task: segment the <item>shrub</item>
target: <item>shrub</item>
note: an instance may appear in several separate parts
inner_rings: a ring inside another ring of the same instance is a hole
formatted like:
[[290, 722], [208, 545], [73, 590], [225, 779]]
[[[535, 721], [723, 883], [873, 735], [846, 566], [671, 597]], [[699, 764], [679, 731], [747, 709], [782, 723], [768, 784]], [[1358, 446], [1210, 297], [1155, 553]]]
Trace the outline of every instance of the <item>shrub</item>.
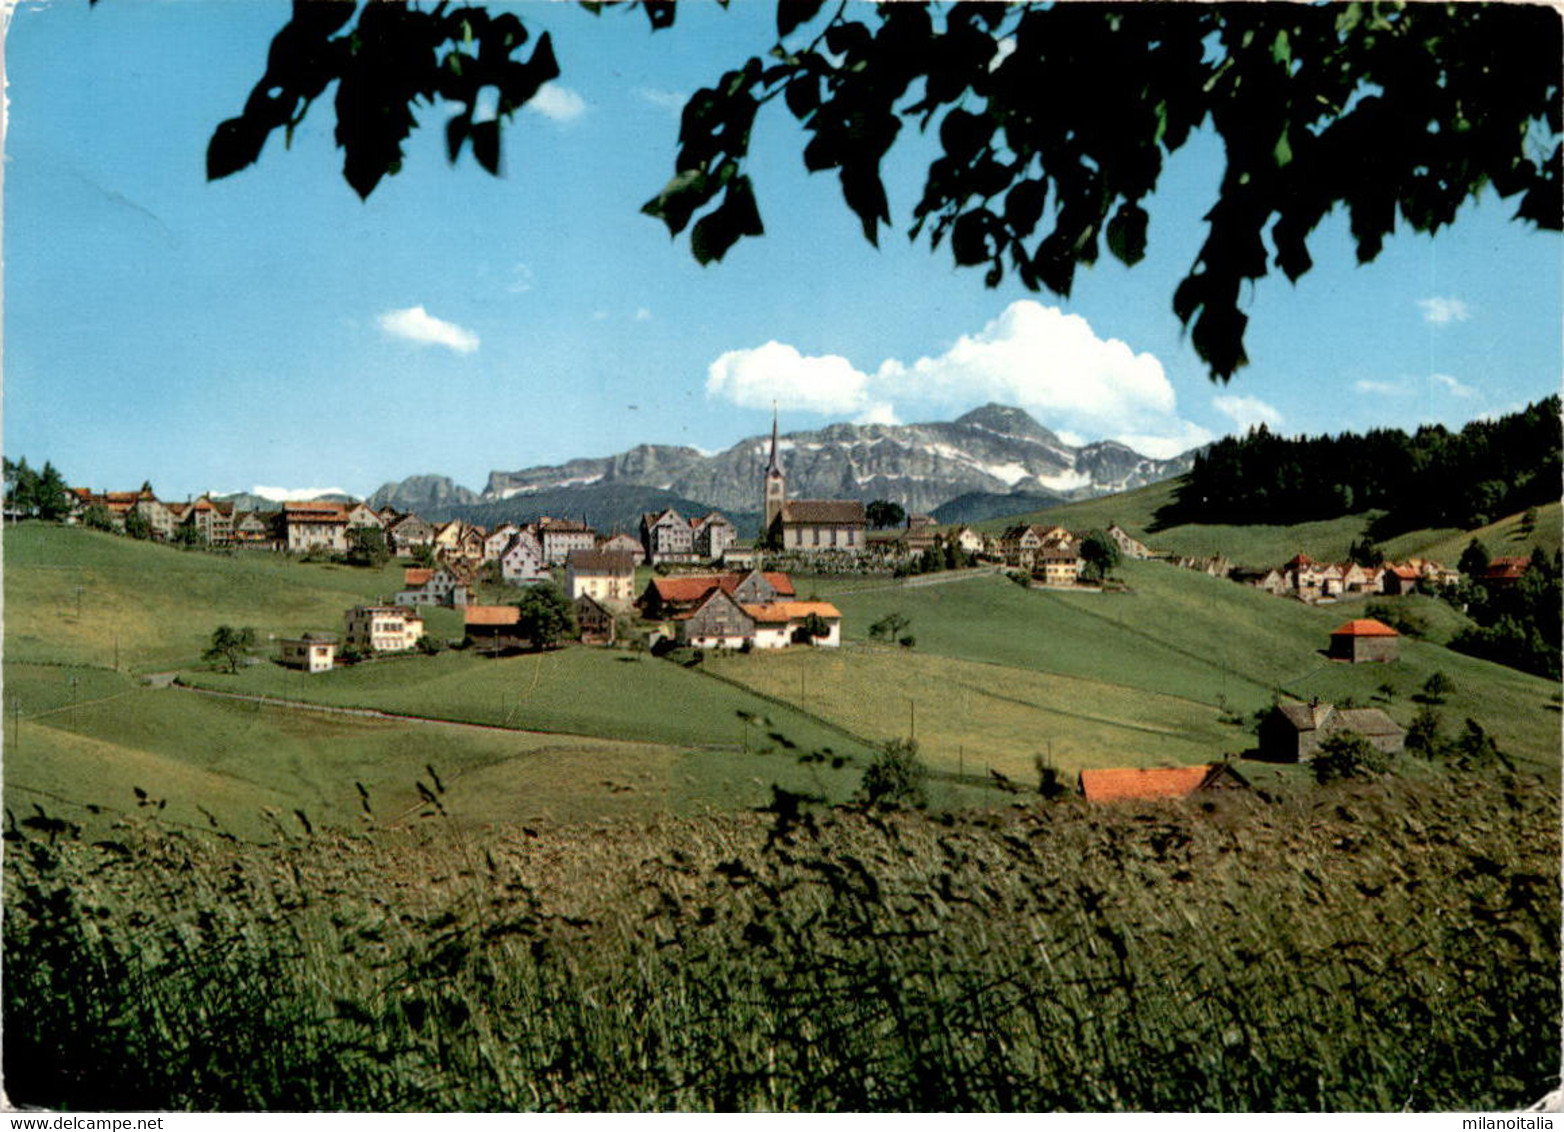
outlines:
[[860, 789], [865, 802], [871, 806], [889, 806], [902, 805], [920, 808], [927, 804], [925, 785], [927, 776], [927, 769], [917, 757], [917, 744], [914, 739], [888, 741], [864, 771]]
[[1439, 752], [1442, 745], [1442, 739], [1440, 735], [1442, 724], [1440, 713], [1431, 706], [1426, 704], [1418, 709], [1409, 726], [1405, 741], [1406, 750], [1428, 757], [1432, 757]]
[[1422, 695], [1424, 702], [1431, 704], [1440, 704], [1445, 702], [1446, 697], [1455, 693], [1457, 689], [1454, 680], [1442, 671], [1436, 671], [1422, 684]]
[[1347, 731], [1332, 735], [1321, 742], [1319, 750], [1312, 763], [1317, 783], [1326, 783], [1334, 780], [1364, 777], [1385, 773], [1390, 769], [1391, 757], [1376, 747], [1365, 737], [1355, 732]]

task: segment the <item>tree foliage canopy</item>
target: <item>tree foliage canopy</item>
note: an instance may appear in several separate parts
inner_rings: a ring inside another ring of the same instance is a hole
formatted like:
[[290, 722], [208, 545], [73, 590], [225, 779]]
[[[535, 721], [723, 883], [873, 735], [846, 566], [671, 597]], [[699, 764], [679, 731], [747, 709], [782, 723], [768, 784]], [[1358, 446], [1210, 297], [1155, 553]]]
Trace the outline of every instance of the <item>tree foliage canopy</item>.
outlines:
[[41, 470], [32, 470], [24, 456], [14, 463], [7, 457], [3, 458], [6, 507], [13, 515], [35, 517], [50, 521], [63, 520], [71, 511], [71, 501], [69, 490], [61, 474], [50, 462], [46, 461]]
[[[1418, 231], [1438, 231], [1485, 184], [1518, 203], [1516, 217], [1555, 231], [1561, 226], [1561, 21], [1545, 6], [1482, 3], [1200, 4], [837, 3], [777, 0], [775, 42], [696, 92], [684, 107], [671, 180], [643, 208], [677, 236], [689, 228], [691, 253], [703, 264], [721, 259], [738, 240], [765, 232], [748, 164], [752, 128], [763, 108], [779, 101], [803, 129], [802, 162], [810, 172], [833, 172], [871, 244], [893, 220], [880, 166], [908, 125], [938, 140], [907, 233], [948, 247], [956, 265], [981, 268], [990, 288], [1012, 273], [1029, 290], [1069, 296], [1077, 266], [1094, 264], [1103, 249], [1130, 266], [1146, 254], [1151, 196], [1167, 159], [1208, 126], [1222, 141], [1226, 163], [1202, 248], [1171, 302], [1213, 378], [1228, 379], [1246, 362], [1241, 290], [1276, 267], [1295, 282], [1311, 268], [1310, 234], [1337, 206], [1347, 210], [1358, 262], [1373, 261], [1400, 220]], [[482, 169], [499, 173], [501, 124], [560, 73], [548, 32], [533, 37], [519, 17], [465, 5], [296, 0], [293, 17], [274, 38], [264, 73], [239, 115], [218, 125], [206, 155], [209, 179], [230, 175], [254, 162], [274, 129], [290, 135], [332, 82], [344, 178], [363, 197], [400, 168], [418, 102], [454, 107], [444, 133], [453, 164], [468, 146]], [[675, 5], [666, 0], [638, 0], [654, 31], [675, 24]], [[498, 91], [497, 116], [477, 120], [479, 94]]]
[[565, 638], [577, 633], [577, 622], [573, 605], [558, 586], [551, 583], [541, 583], [528, 587], [516, 605], [520, 609], [518, 631], [532, 641], [534, 647], [541, 650], [552, 648]]

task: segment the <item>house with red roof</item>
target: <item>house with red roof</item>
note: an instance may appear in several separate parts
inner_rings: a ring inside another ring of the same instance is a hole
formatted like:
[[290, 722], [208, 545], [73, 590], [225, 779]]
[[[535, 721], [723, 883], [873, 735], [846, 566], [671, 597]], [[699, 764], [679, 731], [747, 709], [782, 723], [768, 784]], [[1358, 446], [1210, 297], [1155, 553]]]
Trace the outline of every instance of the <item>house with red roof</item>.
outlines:
[[787, 573], [751, 571], [747, 573], [732, 572], [717, 574], [677, 575], [652, 579], [637, 601], [643, 619], [655, 621], [689, 613], [702, 604], [714, 589], [720, 589], [742, 602], [761, 604], [781, 599], [791, 599], [796, 595], [793, 584]]
[[404, 568], [404, 589], [395, 596], [394, 603], [399, 606], [414, 607], [421, 605], [431, 605], [458, 608], [470, 605], [470, 577], [459, 568], [447, 564], [434, 568]]
[[284, 545], [289, 552], [304, 552], [314, 549], [323, 549], [340, 553], [347, 552], [346, 533], [349, 521], [347, 505], [337, 502], [313, 501], [284, 501], [281, 507], [281, 521], [284, 531]]
[[1084, 769], [1079, 772], [1078, 789], [1088, 802], [1147, 801], [1187, 797], [1198, 792], [1249, 787], [1249, 783], [1231, 764], [1225, 762], [1177, 767]]
[[1481, 584], [1490, 589], [1504, 589], [1516, 585], [1525, 574], [1530, 564], [1530, 557], [1505, 556], [1493, 558], [1481, 579]]

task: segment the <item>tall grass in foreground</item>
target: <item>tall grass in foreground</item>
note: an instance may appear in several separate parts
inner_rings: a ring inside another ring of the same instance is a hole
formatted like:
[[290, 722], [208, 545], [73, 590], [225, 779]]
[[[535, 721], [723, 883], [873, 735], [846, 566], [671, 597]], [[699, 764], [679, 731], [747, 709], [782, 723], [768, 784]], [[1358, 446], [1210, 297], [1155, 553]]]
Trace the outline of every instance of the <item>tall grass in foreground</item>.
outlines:
[[1558, 795], [1535, 779], [1499, 778], [1331, 787], [1285, 803], [1227, 797], [1214, 804], [1091, 812], [1072, 802], [955, 819], [833, 811], [671, 820], [645, 826], [501, 831], [474, 845], [440, 826], [252, 848], [146, 828], [90, 845], [42, 822], [12, 836], [6, 863], [4, 1066], [12, 1100], [54, 1107], [217, 1109], [1494, 1109], [1532, 1102], [1555, 1081], [1559, 1043]]

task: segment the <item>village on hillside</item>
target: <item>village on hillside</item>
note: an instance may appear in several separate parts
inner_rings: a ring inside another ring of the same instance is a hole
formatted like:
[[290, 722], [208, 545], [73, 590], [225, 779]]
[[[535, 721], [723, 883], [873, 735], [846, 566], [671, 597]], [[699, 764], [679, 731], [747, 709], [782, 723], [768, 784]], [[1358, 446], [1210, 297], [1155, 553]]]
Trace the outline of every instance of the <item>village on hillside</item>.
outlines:
[[[764, 518], [759, 539], [742, 539], [733, 522], [716, 510], [687, 518], [672, 507], [642, 515], [637, 534], [595, 531], [585, 521], [547, 516], [488, 528], [458, 518], [434, 523], [414, 513], [352, 501], [286, 501], [272, 511], [245, 511], [208, 494], [187, 503], [161, 502], [148, 485], [135, 492], [69, 491], [67, 522], [190, 547], [266, 550], [286, 555], [372, 565], [402, 560], [402, 587], [374, 602], [344, 608], [340, 627], [311, 626], [275, 640], [275, 663], [314, 675], [373, 660], [458, 646], [494, 658], [552, 646], [567, 637], [587, 646], [750, 653], [801, 647], [835, 649], [843, 643], [842, 613], [833, 602], [800, 595], [792, 575], [910, 576], [953, 569], [1004, 574], [1031, 589], [1104, 592], [1124, 588], [1111, 571], [1124, 559], [1149, 561], [1223, 578], [1312, 605], [1438, 590], [1461, 581], [1460, 573], [1432, 560], [1320, 563], [1301, 552], [1276, 568], [1239, 567], [1223, 557], [1195, 558], [1156, 550], [1112, 521], [1103, 530], [1075, 531], [1057, 524], [1015, 523], [995, 531], [941, 524], [885, 503], [789, 497], [774, 421], [769, 458], [759, 489]], [[1276, 703], [1260, 725], [1251, 756], [1274, 762], [1308, 762], [1331, 734], [1352, 733], [1387, 755], [1401, 751], [1407, 732], [1379, 708], [1316, 701]], [[1237, 768], [1225, 761], [1196, 766], [1085, 770], [1076, 787], [1089, 800], [1178, 796], [1247, 784]], [[1335, 629], [1320, 656], [1345, 663], [1395, 663], [1400, 632], [1374, 617], [1355, 617]], [[433, 607], [461, 612], [463, 637], [437, 641], [426, 628], [424, 612]], [[1501, 587], [1523, 572], [1525, 559], [1492, 561], [1482, 581]], [[899, 520], [892, 529], [872, 529], [869, 515]], [[483, 600], [481, 592], [509, 594], [505, 601]]]

